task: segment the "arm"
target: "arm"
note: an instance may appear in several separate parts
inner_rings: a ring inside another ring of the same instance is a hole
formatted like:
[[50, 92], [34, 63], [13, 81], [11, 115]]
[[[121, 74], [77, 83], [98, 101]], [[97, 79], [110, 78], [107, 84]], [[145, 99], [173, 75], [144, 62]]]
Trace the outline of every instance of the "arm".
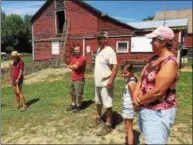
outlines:
[[71, 60], [68, 66], [70, 69], [73, 69], [72, 60]]
[[138, 102], [139, 93], [141, 84], [141, 79], [139, 79], [136, 85], [136, 86], [135, 90], [133, 94], [133, 99], [132, 97], [133, 101], [133, 105], [136, 111], [137, 110], [139, 109], [139, 105], [140, 105]]
[[138, 102], [141, 104], [143, 104], [150, 103], [154, 101], [160, 97], [162, 97], [173, 82], [175, 79], [177, 75], [177, 66], [176, 62], [173, 61], [173, 60], [169, 60], [171, 61], [166, 62], [161, 68], [156, 78], [155, 87], [151, 91], [147, 93], [143, 96], [141, 96], [138, 98]]
[[117, 73], [118, 69], [117, 59], [115, 51], [112, 49], [110, 49], [110, 52], [108, 57], [109, 61], [109, 63], [110, 63], [112, 67], [111, 66], [112, 70], [111, 75], [110, 74], [108, 85], [107, 83], [107, 88], [111, 88], [112, 86]]
[[132, 100], [133, 98], [136, 87], [136, 82], [133, 81], [128, 84], [128, 88], [131, 94]]
[[24, 63], [22, 61], [19, 65], [20, 70], [19, 75], [16, 81], [18, 83], [21, 78], [21, 77], [23, 74], [24, 67]]
[[73, 65], [73, 69], [76, 70], [82, 67], [86, 64], [86, 59], [85, 58], [81, 60], [79, 60], [81, 61]]
[[118, 64], [113, 64], [112, 72], [110, 76], [109, 81], [107, 85], [108, 88], [111, 88], [117, 73], [118, 69]]

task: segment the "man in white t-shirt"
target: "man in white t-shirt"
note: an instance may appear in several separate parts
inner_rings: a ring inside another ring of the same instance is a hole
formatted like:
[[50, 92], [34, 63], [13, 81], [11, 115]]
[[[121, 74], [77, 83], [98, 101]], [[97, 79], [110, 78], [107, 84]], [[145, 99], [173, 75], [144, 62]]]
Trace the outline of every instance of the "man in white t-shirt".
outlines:
[[106, 122], [101, 130], [96, 134], [99, 135], [104, 135], [112, 131], [112, 123], [111, 125], [112, 120], [112, 116], [113, 96], [113, 86], [114, 80], [116, 76], [118, 68], [116, 54], [112, 47], [111, 47], [107, 45], [108, 33], [105, 31], [98, 34], [97, 37], [99, 47], [95, 60], [95, 67], [94, 71], [95, 85], [95, 101], [97, 106], [97, 110], [96, 125], [98, 125], [102, 122], [101, 118], [102, 112], [102, 107], [106, 109], [107, 118]]

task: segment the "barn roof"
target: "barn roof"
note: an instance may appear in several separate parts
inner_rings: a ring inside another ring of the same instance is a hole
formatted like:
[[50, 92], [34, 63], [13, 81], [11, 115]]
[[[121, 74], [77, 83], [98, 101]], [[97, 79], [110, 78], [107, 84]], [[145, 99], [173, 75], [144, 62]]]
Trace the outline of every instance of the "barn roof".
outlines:
[[190, 9], [181, 9], [171, 10], [157, 11], [154, 17], [154, 20], [160, 20], [164, 18], [165, 17], [167, 19], [175, 19], [188, 18], [188, 33], [192, 33], [192, 20], [193, 14], [192, 16], [193, 11], [192, 13], [192, 8], [188, 8]]
[[[147, 21], [133, 22], [128, 22], [127, 24], [132, 26], [137, 29], [151, 29], [156, 28], [160, 26], [164, 25], [164, 20], [156, 20], [151, 21]], [[165, 20], [165, 26], [172, 27], [187, 27], [188, 23], [188, 18], [184, 18], [180, 19], [169, 19]]]
[[[90, 9], [101, 17], [110, 19], [111, 20], [114, 22], [118, 23], [125, 26], [126, 27], [128, 27], [132, 29], [136, 29], [135, 28], [125, 23], [110, 16], [100, 11], [92, 6], [88, 4], [82, 0], [74, 0], [74, 2], [78, 2], [82, 4], [86, 7]], [[48, 6], [53, 0], [46, 0], [46, 1], [38, 11], [33, 15], [31, 20], [32, 22], [33, 23], [40, 12]]]

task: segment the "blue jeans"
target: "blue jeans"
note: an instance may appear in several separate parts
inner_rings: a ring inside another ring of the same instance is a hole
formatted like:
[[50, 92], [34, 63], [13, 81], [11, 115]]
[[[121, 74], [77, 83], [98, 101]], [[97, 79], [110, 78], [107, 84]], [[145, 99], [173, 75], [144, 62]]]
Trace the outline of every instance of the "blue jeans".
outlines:
[[176, 109], [178, 108], [174, 107], [169, 109], [161, 110], [157, 110], [147, 109], [142, 107], [139, 112], [139, 126], [142, 133], [144, 134], [145, 138], [145, 143], [148, 144], [166, 144], [167, 141], [170, 134], [170, 129], [172, 124], [174, 124], [176, 113]]

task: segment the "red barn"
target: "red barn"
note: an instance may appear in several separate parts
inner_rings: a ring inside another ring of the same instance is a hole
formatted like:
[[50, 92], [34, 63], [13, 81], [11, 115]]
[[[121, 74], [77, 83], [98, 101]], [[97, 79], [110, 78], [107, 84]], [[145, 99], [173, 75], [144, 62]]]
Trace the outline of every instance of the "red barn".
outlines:
[[[136, 39], [137, 40], [131, 42], [134, 43], [138, 43], [138, 46], [141, 42], [141, 46], [139, 47], [137, 52], [143, 51], [145, 47], [148, 51], [146, 52], [151, 52], [151, 49], [153, 49], [149, 46], [144, 46], [146, 45], [150, 45], [149, 42], [151, 40], [149, 40], [143, 36], [148, 33], [149, 33], [159, 26], [161, 26], [165, 25], [169, 27], [174, 30], [175, 35], [173, 43], [174, 44], [172, 50], [176, 55], [178, 58], [179, 63], [181, 63], [182, 51], [186, 44], [184, 41], [184, 39], [186, 36], [186, 32], [188, 28], [188, 19], [186, 18], [183, 18], [179, 19], [173, 19], [159, 20], [149, 21], [133, 22], [127, 23], [135, 28], [136, 28], [136, 37], [131, 37]], [[134, 49], [133, 47], [131, 50]], [[148, 48], [150, 49], [147, 49]]]
[[32, 19], [33, 49], [33, 56], [34, 60], [45, 60], [55, 58], [62, 53], [62, 45], [61, 41], [62, 35], [62, 26], [68, 26], [68, 32], [65, 53], [65, 60], [67, 64], [69, 62], [70, 54], [70, 50], [74, 45], [79, 44], [82, 48], [82, 52], [85, 57], [86, 55], [87, 63], [91, 63], [92, 59], [92, 54], [96, 52], [97, 46], [96, 33], [100, 31], [106, 30], [109, 34], [109, 38], [108, 42], [111, 47], [116, 50], [118, 61], [120, 63], [124, 60], [147, 60], [152, 56], [153, 52], [148, 53], [140, 52], [136, 53], [131, 51], [131, 36], [134, 36], [135, 28], [127, 24], [113, 18], [101, 12], [83, 1], [79, 0], [70, 0], [66, 1], [62, 0], [47, 0], [44, 4], [35, 14]]
[[189, 57], [192, 57], [193, 44], [192, 41], [193, 39], [192, 24], [193, 21], [192, 20], [193, 15], [192, 14], [192, 8], [188, 8], [190, 9], [183, 9], [171, 10], [161, 11], [157, 11], [154, 17], [154, 20], [163, 20], [164, 18], [169, 19], [179, 19], [186, 18], [188, 19], [187, 32], [185, 33], [184, 42], [184, 49], [183, 47], [182, 52], [185, 56], [186, 53], [189, 53]]

